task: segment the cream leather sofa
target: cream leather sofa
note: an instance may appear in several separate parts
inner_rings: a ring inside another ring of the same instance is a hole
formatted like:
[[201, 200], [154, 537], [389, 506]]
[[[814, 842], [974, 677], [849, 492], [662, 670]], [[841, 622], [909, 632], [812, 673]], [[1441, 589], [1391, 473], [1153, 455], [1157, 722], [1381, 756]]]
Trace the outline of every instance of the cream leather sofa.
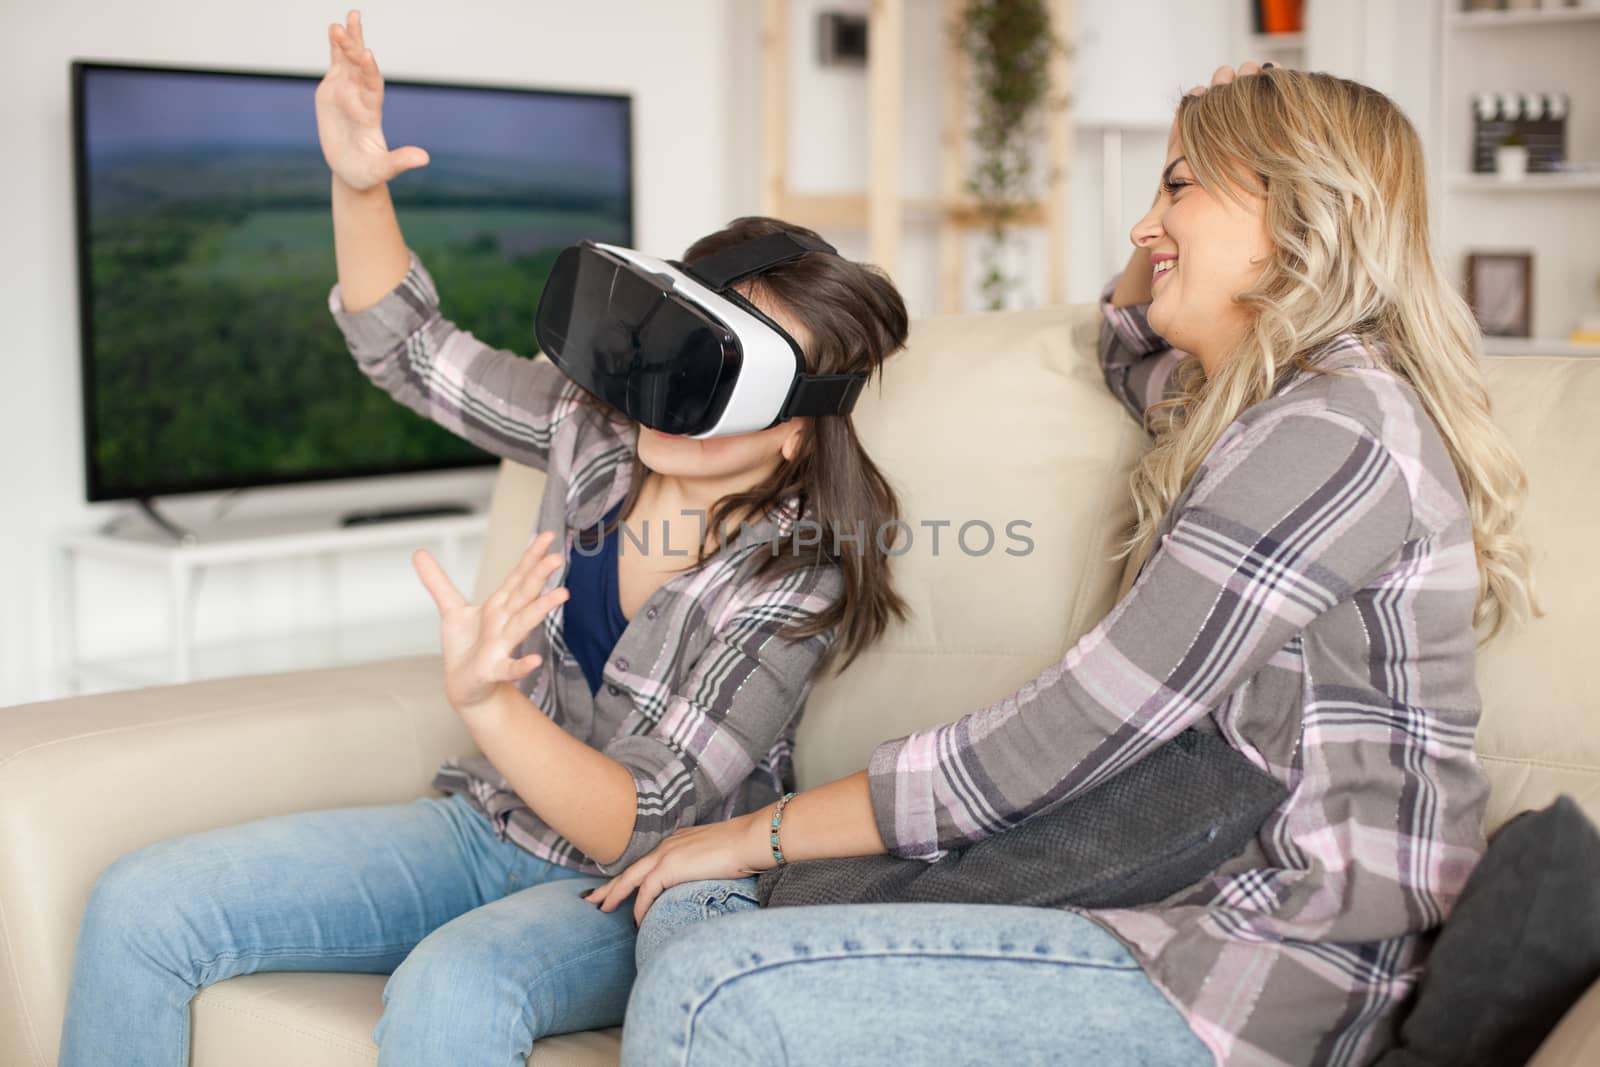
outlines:
[[[815, 784], [860, 767], [874, 742], [962, 714], [1003, 695], [1053, 661], [1110, 607], [1120, 569], [1106, 560], [1128, 513], [1124, 478], [1145, 439], [1105, 390], [1094, 362], [1095, 310], [1081, 307], [927, 320], [858, 409], [862, 434], [899, 489], [916, 537], [898, 572], [914, 616], [840, 676], [817, 685], [797, 749], [801, 784]], [[422, 795], [439, 760], [466, 751], [470, 742], [443, 698], [438, 663], [427, 656], [335, 670], [225, 680], [0, 709], [0, 1066], [53, 1065], [81, 908], [98, 873], [121, 853], [159, 838], [273, 814], [331, 806], [393, 802]], [[1590, 659], [1600, 627], [1600, 565], [1588, 551], [1600, 522], [1600, 358], [1490, 359], [1489, 373], [1497, 414], [1516, 439], [1533, 481], [1525, 528], [1538, 549], [1539, 583], [1548, 616], [1488, 648], [1479, 669], [1485, 708], [1478, 748], [1493, 783], [1490, 826], [1568, 792], [1600, 820], [1600, 684]], [[262, 973], [203, 990], [194, 1003], [194, 1065], [370, 1065], [383, 977]], [[504, 573], [529, 532], [540, 486], [537, 473], [507, 464], [499, 477], [479, 591]], [[1546, 1043], [1536, 1067], [1600, 1063], [1600, 992], [1597, 985]], [[562, 1036], [538, 1044], [529, 1064], [612, 1064], [618, 1055], [615, 1031]], [[1007, 555], [1006, 523], [1025, 520], [1035, 549], [1026, 556]], [[981, 519], [997, 531], [997, 546], [984, 555], [981, 526], [968, 529], [968, 556], [955, 542], [959, 525]], [[949, 520], [935, 557], [926, 521]]]

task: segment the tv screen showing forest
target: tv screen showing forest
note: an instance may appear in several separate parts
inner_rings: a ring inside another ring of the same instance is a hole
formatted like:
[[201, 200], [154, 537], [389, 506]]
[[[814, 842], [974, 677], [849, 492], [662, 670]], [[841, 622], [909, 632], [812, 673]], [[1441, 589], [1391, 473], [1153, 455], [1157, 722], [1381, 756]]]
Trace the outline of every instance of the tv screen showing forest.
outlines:
[[[91, 501], [476, 465], [493, 458], [392, 400], [359, 371], [328, 308], [336, 278], [330, 201], [331, 175], [319, 146], [314, 109], [315, 77], [79, 63], [73, 65], [87, 492]], [[430, 152], [430, 164], [396, 177], [390, 188], [404, 236], [439, 286], [441, 313], [489, 344], [532, 357], [534, 312], [547, 274], [560, 249], [583, 238], [632, 244], [631, 116], [628, 97], [389, 81], [384, 96], [384, 130], [390, 148], [416, 144]]]

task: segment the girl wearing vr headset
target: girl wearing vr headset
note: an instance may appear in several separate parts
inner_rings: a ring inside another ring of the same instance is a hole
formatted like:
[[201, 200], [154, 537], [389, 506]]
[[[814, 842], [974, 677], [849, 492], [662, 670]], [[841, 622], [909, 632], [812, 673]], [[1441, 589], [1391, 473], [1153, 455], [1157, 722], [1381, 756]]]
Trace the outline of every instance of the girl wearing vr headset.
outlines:
[[[860, 540], [816, 536], [817, 530], [880, 530], [898, 518], [898, 502], [842, 413], [783, 418], [792, 410], [847, 411], [862, 380], [904, 344], [908, 320], [900, 295], [882, 273], [827, 252], [815, 234], [769, 219], [743, 219], [691, 246], [684, 270], [716, 274], [724, 293], [694, 298], [740, 324], [722, 341], [742, 345], [743, 374], [801, 344], [806, 373], [787, 372], [803, 403], [769, 411], [765, 430], [695, 438], [657, 432], [592, 399], [550, 361], [493, 349], [440, 316], [434, 281], [404, 243], [385, 183], [428, 159], [417, 146], [388, 151], [381, 129], [382, 82], [356, 13], [330, 28], [331, 64], [315, 98], [320, 139], [331, 170], [338, 278], [328, 304], [361, 369], [398, 400], [491, 452], [546, 472], [537, 535], [498, 590], [471, 605], [426, 551], [413, 560], [440, 612], [446, 694], [483, 755], [449, 762], [434, 781], [446, 798], [280, 817], [162, 842], [123, 857], [102, 875], [84, 915], [60, 1059], [67, 1067], [188, 1062], [189, 1001], [199, 987], [242, 973], [277, 970], [390, 973], [376, 1035], [382, 1064], [518, 1064], [540, 1036], [619, 1024], [634, 975], [635, 924], [630, 913], [604, 912], [581, 897], [682, 827], [757, 810], [792, 783], [790, 742], [818, 670], [847, 663], [904, 611], [882, 556]], [[571, 292], [563, 359], [580, 360], [573, 338], [615, 309], [585, 305]], [[739, 381], [726, 408], [752, 418], [771, 375]], [[622, 330], [648, 342], [655, 327], [633, 321]], [[657, 396], [661, 378], [643, 375], [636, 391]], [[632, 356], [659, 357], [647, 342]]]
[[[1433, 941], [1484, 848], [1485, 778], [1472, 749], [1479, 713], [1473, 652], [1505, 623], [1533, 611], [1526, 544], [1513, 529], [1527, 479], [1489, 409], [1473, 315], [1441, 273], [1429, 247], [1422, 144], [1400, 109], [1376, 90], [1327, 75], [1245, 65], [1182, 99], [1155, 203], [1133, 229], [1134, 256], [1105, 293], [1100, 355], [1108, 385], [1157, 436], [1133, 477], [1132, 587], [1064, 659], [1014, 694], [954, 722], [880, 744], [865, 771], [730, 822], [681, 831], [593, 897], [641, 916], [641, 977], [629, 1005], [622, 1060], [629, 1065], [1042, 1062], [1100, 1064], [1366, 1064], [1389, 1048]], [[1189, 887], [1147, 907], [1091, 910], [938, 904], [752, 909], [750, 881], [713, 882], [792, 861], [883, 854], [930, 862], [1091, 791], [1194, 725], [1213, 731], [1284, 785], [1287, 796], [1241, 853]]]

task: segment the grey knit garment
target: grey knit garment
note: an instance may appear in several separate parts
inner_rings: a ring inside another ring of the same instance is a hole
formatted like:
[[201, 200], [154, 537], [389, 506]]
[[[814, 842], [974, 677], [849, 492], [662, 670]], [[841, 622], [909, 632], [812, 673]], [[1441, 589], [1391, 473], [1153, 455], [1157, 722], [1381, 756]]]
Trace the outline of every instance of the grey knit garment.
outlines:
[[756, 887], [763, 907], [852, 903], [923, 902], [1012, 904], [1032, 906], [1133, 907], [1156, 902], [1199, 881], [1242, 850], [1267, 816], [1286, 799], [1286, 788], [1213, 733], [1190, 729], [1097, 787], [1043, 811], [1010, 829], [948, 853], [935, 863], [885, 856], [790, 862], [762, 873]]

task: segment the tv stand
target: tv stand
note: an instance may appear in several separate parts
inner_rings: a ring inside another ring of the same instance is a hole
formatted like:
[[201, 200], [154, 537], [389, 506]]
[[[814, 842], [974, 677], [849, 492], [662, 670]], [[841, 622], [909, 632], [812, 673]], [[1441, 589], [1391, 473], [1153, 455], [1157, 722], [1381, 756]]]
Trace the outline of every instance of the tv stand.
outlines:
[[[391, 513], [382, 521], [340, 526], [338, 513], [266, 516], [185, 530], [165, 521], [65, 534], [58, 546], [57, 578], [63, 610], [59, 668], [65, 692], [78, 693], [91, 681], [119, 687], [182, 683], [198, 678], [312, 668], [438, 651], [438, 616], [432, 608], [415, 615], [354, 620], [340, 616], [340, 558], [388, 554], [391, 580], [411, 587], [417, 583], [408, 561], [391, 557], [426, 545], [463, 588], [472, 588], [472, 564], [487, 533], [487, 513], [462, 507], [462, 513], [410, 519]], [[195, 632], [202, 576], [215, 568], [274, 562], [318, 564], [305, 589], [307, 624], [289, 632], [252, 632], [217, 643], [202, 642]], [[164, 578], [167, 640], [161, 651], [106, 659], [83, 657], [78, 638], [79, 570], [86, 559]]]
[[[152, 498], [140, 497], [135, 502], [139, 510], [149, 519], [152, 524], [169, 535], [174, 542], [181, 544], [194, 544], [198, 539], [196, 533], [173, 522], [158, 510]], [[104, 532], [113, 532], [110, 528]]]
[[469, 515], [473, 513], [473, 509], [467, 505], [459, 503], [442, 503], [398, 508], [383, 508], [349, 512], [343, 515], [339, 521], [341, 526], [346, 527], [408, 521], [420, 519]]

